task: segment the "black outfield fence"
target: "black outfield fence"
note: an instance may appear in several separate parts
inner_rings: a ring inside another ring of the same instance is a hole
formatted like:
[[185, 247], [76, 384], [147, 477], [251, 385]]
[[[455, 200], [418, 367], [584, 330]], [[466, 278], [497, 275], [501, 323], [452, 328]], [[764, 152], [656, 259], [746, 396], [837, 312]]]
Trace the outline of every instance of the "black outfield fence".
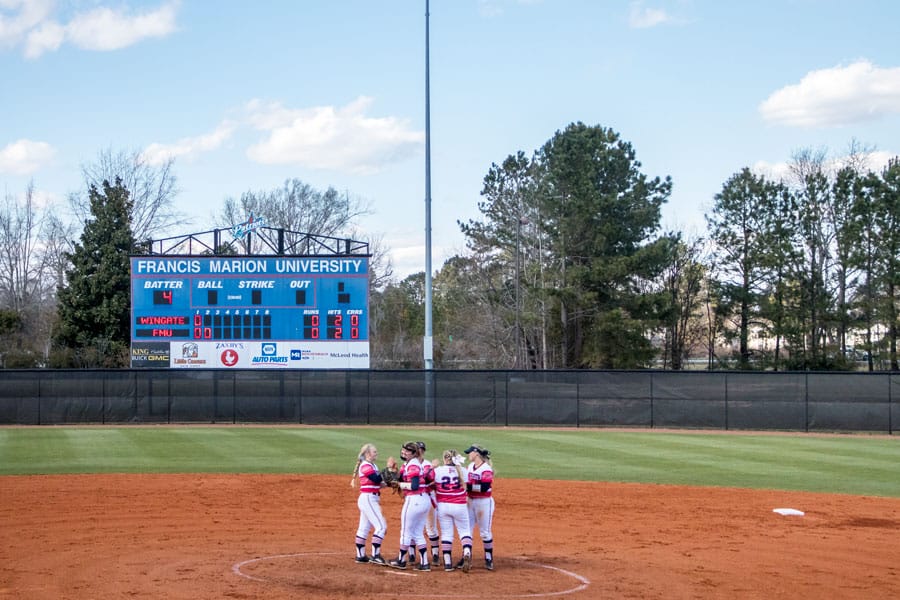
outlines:
[[36, 425], [142, 423], [409, 424], [520, 426], [692, 428], [764, 430], [894, 432], [900, 417], [900, 373], [873, 373], [602, 371], [246, 370], [138, 369], [134, 370], [0, 370], [0, 424]]

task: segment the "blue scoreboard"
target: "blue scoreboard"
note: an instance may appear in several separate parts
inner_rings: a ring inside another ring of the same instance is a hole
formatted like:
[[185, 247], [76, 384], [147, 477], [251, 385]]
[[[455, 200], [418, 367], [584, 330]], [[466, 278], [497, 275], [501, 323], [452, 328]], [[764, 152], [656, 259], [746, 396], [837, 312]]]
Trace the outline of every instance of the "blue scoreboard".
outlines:
[[133, 367], [216, 368], [369, 368], [368, 315], [368, 258], [348, 256], [309, 257], [285, 256], [136, 256], [131, 258], [132, 322], [131, 346]]

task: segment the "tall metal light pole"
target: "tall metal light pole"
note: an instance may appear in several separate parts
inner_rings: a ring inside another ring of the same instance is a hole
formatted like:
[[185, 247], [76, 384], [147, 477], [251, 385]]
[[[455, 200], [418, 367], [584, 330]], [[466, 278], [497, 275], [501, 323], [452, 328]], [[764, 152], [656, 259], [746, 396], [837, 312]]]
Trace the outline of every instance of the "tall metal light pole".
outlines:
[[528, 219], [517, 215], [515, 258], [515, 346], [514, 369], [520, 369], [521, 345], [521, 336], [520, 332], [521, 328], [520, 321], [520, 245], [521, 227], [529, 223]]
[[431, 183], [430, 128], [430, 72], [429, 65], [430, 61], [429, 34], [429, 0], [426, 0], [425, 27], [425, 247], [425, 330], [423, 342], [424, 366], [426, 371], [425, 384], [425, 419], [430, 421], [433, 414], [433, 375], [431, 371], [433, 367], [432, 282], [431, 229]]
[[517, 216], [516, 238], [515, 249], [515, 267], [514, 271], [515, 281], [515, 344], [514, 364], [512, 368], [517, 369], [521, 366], [519, 365], [520, 351], [520, 301], [519, 297], [520, 285], [520, 233], [522, 222], [522, 218]]

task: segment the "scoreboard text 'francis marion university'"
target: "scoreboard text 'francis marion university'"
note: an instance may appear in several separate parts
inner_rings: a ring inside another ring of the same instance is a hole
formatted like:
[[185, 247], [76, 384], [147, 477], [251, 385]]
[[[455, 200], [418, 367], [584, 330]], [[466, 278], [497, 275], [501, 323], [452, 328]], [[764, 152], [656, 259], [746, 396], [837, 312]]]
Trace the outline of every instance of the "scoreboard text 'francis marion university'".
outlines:
[[131, 256], [131, 367], [215, 368], [369, 369], [368, 310], [368, 261], [367, 257], [225, 256]]

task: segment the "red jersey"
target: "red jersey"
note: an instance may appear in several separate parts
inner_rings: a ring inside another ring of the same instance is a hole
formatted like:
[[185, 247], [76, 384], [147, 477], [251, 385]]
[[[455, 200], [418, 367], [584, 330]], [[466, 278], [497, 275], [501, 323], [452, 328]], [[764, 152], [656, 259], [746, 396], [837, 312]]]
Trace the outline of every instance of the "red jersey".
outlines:
[[360, 493], [376, 493], [380, 491], [381, 487], [381, 483], [375, 483], [370, 477], [371, 475], [380, 473], [377, 468], [373, 463], [364, 460], [360, 465], [358, 470], [359, 486]]
[[485, 491], [477, 491], [474, 489], [468, 492], [468, 497], [473, 499], [478, 498], [484, 498], [491, 497], [493, 488], [493, 470], [489, 463], [485, 462], [476, 468], [474, 463], [470, 463], [467, 468], [468, 474], [468, 484], [475, 486], [485, 483], [489, 483], [492, 485]]
[[435, 488], [435, 468], [430, 461], [423, 461], [423, 471], [424, 475], [423, 480], [425, 485], [427, 485], [429, 492], [433, 492]]
[[456, 467], [451, 465], [442, 465], [433, 469], [434, 486], [437, 502], [442, 502], [456, 504], [466, 504], [467, 500], [465, 481], [461, 480], [459, 473]]
[[403, 496], [421, 495], [428, 492], [427, 483], [425, 479], [425, 472], [422, 464], [417, 458], [413, 458], [404, 464], [400, 471], [400, 481], [409, 482], [415, 477], [419, 476], [419, 488], [416, 490], [403, 490]]

